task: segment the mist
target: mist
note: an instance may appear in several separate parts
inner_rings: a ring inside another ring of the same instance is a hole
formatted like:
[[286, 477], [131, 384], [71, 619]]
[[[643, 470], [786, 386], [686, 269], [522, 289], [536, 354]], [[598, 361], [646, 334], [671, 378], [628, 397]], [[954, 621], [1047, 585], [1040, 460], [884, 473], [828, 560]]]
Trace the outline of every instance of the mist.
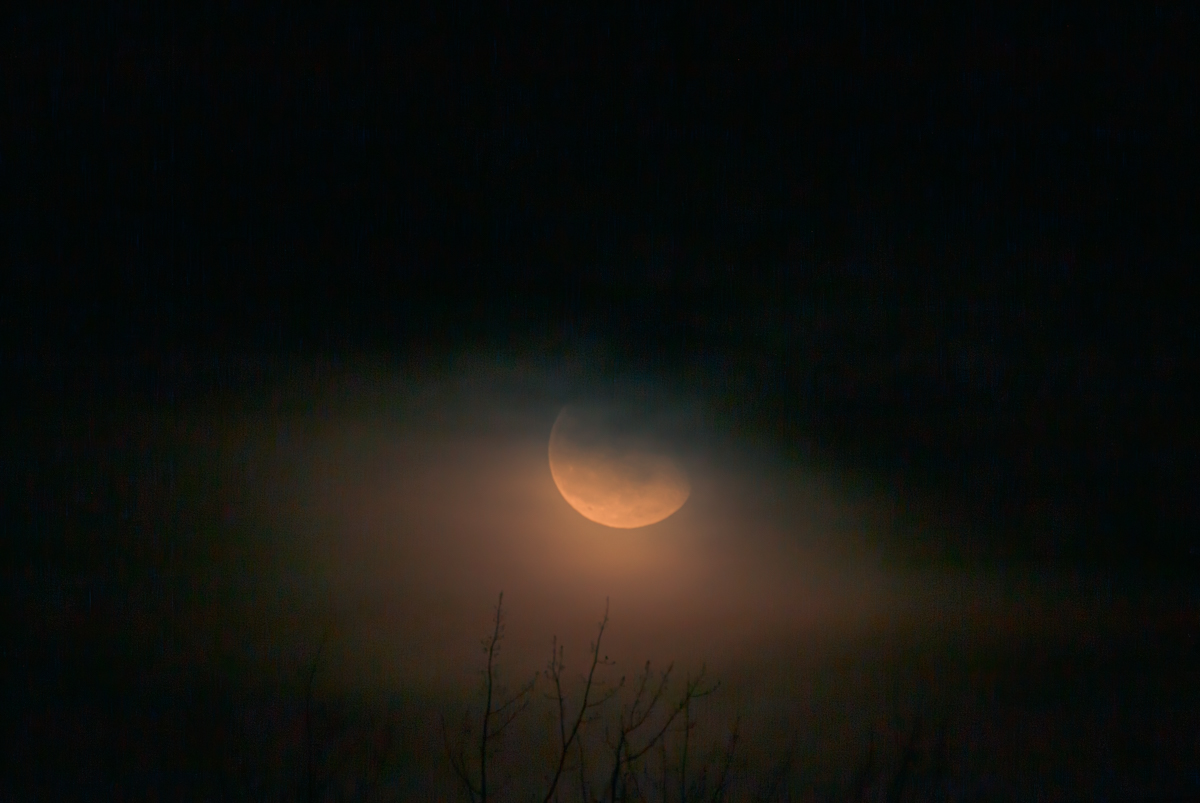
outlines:
[[[57, 583], [64, 600], [55, 620], [76, 657], [61, 698], [87, 700], [101, 689], [127, 711], [176, 711], [150, 731], [160, 743], [204, 744], [208, 770], [264, 790], [295, 788], [305, 776], [302, 747], [307, 737], [321, 744], [321, 789], [371, 775], [377, 788], [441, 796], [457, 784], [446, 761], [446, 727], [479, 703], [482, 652], [501, 591], [505, 616], [500, 672], [514, 686], [546, 670], [555, 637], [576, 685], [606, 610], [604, 682], [635, 677], [645, 664], [721, 681], [701, 708], [704, 738], [716, 743], [738, 722], [742, 791], [772, 776], [824, 796], [846, 794], [879, 739], [897, 744], [880, 766], [894, 766], [905, 738], [950, 745], [942, 772], [963, 784], [1010, 783], [1032, 766], [1018, 736], [1031, 720], [1057, 743], [1040, 754], [1091, 766], [1114, 749], [1075, 725], [1134, 673], [1152, 697], [1134, 715], [1166, 731], [1180, 728], [1195, 697], [1154, 667], [1174, 660], [1164, 641], [1186, 620], [1187, 602], [1136, 595], [1099, 575], [906, 559], [893, 492], [855, 467], [798, 459], [728, 426], [704, 396], [669, 376], [628, 375], [598, 384], [577, 366], [460, 356], [420, 367], [380, 358], [345, 364], [281, 362], [236, 391], [199, 394], [171, 407], [119, 406], [94, 431], [89, 454], [77, 454], [100, 513], [118, 518], [84, 542], [65, 540], [55, 558]], [[557, 492], [546, 461], [549, 430], [563, 404], [623, 396], [669, 419], [693, 492], [681, 510], [656, 525], [626, 531], [582, 518]], [[496, 759], [534, 790], [547, 757], [511, 747]], [[541, 698], [516, 732], [517, 744], [550, 744], [546, 704]], [[382, 728], [389, 734], [386, 758], [333, 758]], [[929, 513], [927, 528], [957, 526], [952, 510], [939, 523], [935, 501], [910, 500]], [[95, 734], [125, 727], [94, 713]], [[303, 710], [316, 705], [317, 725], [302, 729]], [[1134, 670], [1128, 662], [1149, 649], [1153, 660]], [[1073, 789], [1087, 778], [1071, 775], [1060, 782]]]

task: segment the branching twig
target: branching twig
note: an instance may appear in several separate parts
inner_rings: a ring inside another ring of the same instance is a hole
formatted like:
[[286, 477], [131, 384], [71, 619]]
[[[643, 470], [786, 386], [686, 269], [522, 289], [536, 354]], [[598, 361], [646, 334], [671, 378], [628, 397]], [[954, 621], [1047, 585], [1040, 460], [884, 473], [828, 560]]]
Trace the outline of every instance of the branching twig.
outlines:
[[581, 801], [585, 803], [590, 800], [587, 784], [585, 755], [582, 740], [576, 742], [579, 755], [579, 773]]
[[444, 714], [441, 718], [441, 725], [443, 733], [444, 746], [447, 757], [456, 776], [467, 790], [469, 798], [472, 802], [476, 801], [479, 795], [479, 791], [475, 786], [470, 776], [466, 762], [465, 750], [461, 744], [456, 755], [452, 749], [446, 727]]
[[[504, 631], [503, 610], [503, 592], [500, 592], [495, 611], [493, 633], [485, 643], [487, 662], [485, 683], [486, 687], [486, 697], [483, 715], [479, 750], [480, 772], [479, 795], [480, 803], [486, 803], [488, 796], [488, 785], [487, 770], [489, 750], [489, 740], [498, 739], [508, 727], [527, 707], [537, 676], [500, 705], [493, 707], [494, 696], [499, 690], [496, 683], [497, 668], [496, 661]], [[493, 717], [497, 718], [497, 724], [493, 725]]]
[[[489, 795], [488, 762], [495, 743], [518, 716], [526, 710], [536, 682], [536, 676], [500, 704], [496, 704], [496, 698], [504, 693], [498, 682], [498, 659], [500, 644], [504, 634], [503, 595], [501, 591], [495, 610], [492, 632], [482, 645], [487, 658], [484, 676], [485, 698], [478, 744], [478, 784], [474, 779], [467, 762], [465, 746], [460, 746], [457, 755], [451, 747], [443, 719], [442, 726], [446, 752], [452, 768], [466, 789], [471, 800], [486, 803]], [[470, 738], [470, 726], [464, 728], [464, 738]]]
[[[576, 703], [568, 701], [564, 647], [553, 638], [550, 660], [543, 674], [553, 688], [546, 695], [557, 717], [557, 747], [552, 773], [547, 773], [543, 803], [556, 800], [564, 779], [577, 763], [579, 799], [588, 802], [605, 797], [609, 800], [637, 799], [658, 789], [666, 801], [671, 787], [673, 769], [668, 758], [678, 720], [683, 719], [683, 749], [679, 767], [681, 801], [692, 798], [721, 802], [728, 795], [739, 733], [736, 721], [723, 747], [719, 743], [693, 756], [692, 730], [698, 727], [692, 703], [715, 692], [720, 684], [709, 682], [704, 666], [696, 676], [688, 676], [677, 695], [670, 693], [674, 665], [656, 673], [648, 660], [624, 704], [615, 709], [615, 722], [605, 726], [604, 742], [611, 751], [611, 766], [598, 767], [595, 758], [589, 759], [590, 739], [584, 737], [587, 727], [626, 686], [624, 676], [615, 684], [601, 683], [599, 668], [613, 665], [603, 653], [603, 640], [609, 621], [608, 601], [590, 650], [590, 662]], [[496, 605], [491, 635], [482, 642], [485, 658], [482, 714], [478, 721], [468, 710], [462, 735], [454, 745], [442, 719], [444, 745], [450, 766], [472, 803], [485, 803], [499, 792], [489, 770], [500, 736], [529, 705], [536, 678], [507, 698], [499, 682], [498, 661], [504, 630], [502, 593]], [[661, 755], [661, 784], [655, 773], [652, 749]], [[480, 733], [474, 733], [472, 725], [476, 720], [481, 724]], [[696, 770], [688, 768], [699, 759]]]
[[684, 723], [683, 730], [683, 740], [680, 765], [680, 803], [686, 803], [687, 797], [687, 764], [690, 735], [693, 726], [690, 716], [690, 699], [685, 695], [683, 706]]
[[689, 708], [692, 702], [715, 692], [719, 684], [705, 685], [706, 672], [703, 667], [695, 678], [689, 678], [677, 703], [667, 710], [658, 728], [637, 747], [633, 747], [633, 738], [651, 719], [661, 707], [673, 667], [669, 666], [660, 676], [656, 685], [651, 686], [650, 679], [653, 673], [647, 661], [632, 702], [622, 713], [619, 720], [616, 745], [612, 745], [613, 753], [613, 768], [609, 778], [609, 792], [611, 800], [616, 801], [623, 797], [623, 780], [627, 768], [631, 767], [653, 748], [659, 745], [676, 719]]
[[485, 680], [486, 696], [483, 714], [479, 751], [480, 773], [480, 795], [481, 801], [487, 801], [487, 753], [490, 721], [492, 714], [492, 700], [494, 689], [494, 665], [495, 657], [502, 630], [502, 605], [503, 593], [500, 592], [494, 620], [494, 627], [492, 636], [486, 644], [487, 660]]
[[543, 802], [548, 803], [552, 799], [566, 764], [570, 748], [575, 742], [589, 712], [607, 703], [619, 690], [620, 684], [595, 699], [590, 699], [596, 682], [595, 675], [597, 667], [601, 665], [611, 665], [606, 656], [601, 659], [601, 643], [609, 618], [609, 603], [606, 599], [605, 613], [599, 625], [597, 637], [591, 646], [591, 662], [584, 686], [581, 703], [567, 732], [566, 701], [562, 686], [562, 677], [565, 666], [563, 649], [554, 638], [552, 642], [552, 656], [546, 675], [553, 682], [557, 704], [560, 741], [560, 751], [559, 758]]

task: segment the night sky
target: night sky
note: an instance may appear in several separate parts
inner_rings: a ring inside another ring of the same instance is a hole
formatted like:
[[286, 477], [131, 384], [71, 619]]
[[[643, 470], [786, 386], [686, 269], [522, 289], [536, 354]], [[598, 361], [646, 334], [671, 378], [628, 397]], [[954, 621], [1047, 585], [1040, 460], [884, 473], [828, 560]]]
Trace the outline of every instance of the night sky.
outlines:
[[[702, 664], [723, 686], [698, 707], [695, 742], [719, 748], [740, 716], [727, 799], [1131, 800], [1200, 798], [1200, 436], [1197, 432], [1200, 75], [1194, 54], [1200, 11], [1187, 3], [772, 4], [514, 3], [316, 9], [266, 3], [40, 5], [4, 12], [0, 29], [0, 389], [0, 511], [3, 515], [0, 797], [19, 800], [468, 799], [446, 755], [465, 710], [481, 706], [481, 641], [504, 591], [504, 675], [511, 690], [545, 666], [557, 634], [574, 680], [609, 599], [610, 680], [676, 660], [675, 695]], [[692, 483], [679, 513], [641, 530], [610, 530], [579, 517], [558, 495], [545, 460], [550, 429], [563, 405], [584, 401], [628, 404], [661, 420]], [[529, 710], [496, 745], [494, 800], [542, 794], [558, 735], [542, 676]], [[602, 765], [619, 697], [579, 742]], [[668, 775], [679, 770], [679, 726], [664, 741]], [[574, 764], [562, 800], [580, 798]]]

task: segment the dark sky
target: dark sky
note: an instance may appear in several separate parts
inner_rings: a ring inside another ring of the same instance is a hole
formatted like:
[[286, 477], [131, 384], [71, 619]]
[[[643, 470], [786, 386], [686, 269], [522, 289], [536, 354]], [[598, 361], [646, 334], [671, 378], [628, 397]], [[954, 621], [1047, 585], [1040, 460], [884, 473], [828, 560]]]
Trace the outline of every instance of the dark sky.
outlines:
[[[3, 427], [6, 592], [19, 621], [10, 720], [66, 743], [130, 699], [197, 697], [201, 685], [145, 680], [135, 663], [94, 684], [136, 641], [179, 622], [164, 600], [133, 627], [131, 589], [167, 562], [184, 513], [150, 501], [153, 543], [115, 523], [131, 497], [155, 499], [197, 420], [320, 412], [298, 387], [318, 387], [350, 406], [377, 398], [384, 380], [351, 366], [378, 358], [420, 377], [450, 377], [461, 362], [493, 359], [542, 384], [521, 398], [552, 399], [564, 387], [665, 386], [703, 406], [715, 432], [857, 481], [894, 503], [893, 533], [878, 544], [890, 566], [1084, 576], [1125, 589], [1131, 603], [1192, 624], [1200, 556], [1196, 295], [1200, 98], [1193, 54], [1200, 13], [1188, 3], [866, 3], [729, 6], [718, 4], [401, 4], [391, 9], [226, 2], [171, 9], [102, 2], [75, 9], [38, 5], [3, 13], [0, 131], [0, 381], [12, 406]], [[98, 760], [59, 789], [104, 789], [109, 776], [188, 787], [187, 762]], [[60, 611], [62, 593], [105, 586], [115, 617], [95, 626]], [[32, 766], [29, 790], [46, 789], [62, 755]], [[233, 424], [202, 448], [227, 456], [239, 448]], [[198, 468], [191, 503], [218, 517]], [[1160, 655], [1196, 649], [1169, 626]], [[113, 477], [159, 477], [133, 489]]]
[[617, 367], [686, 372], [739, 418], [790, 444], [924, 474], [982, 519], [1063, 516], [1077, 534], [1053, 544], [994, 543], [988, 549], [1041, 558], [1184, 561], [1197, 516], [1193, 401], [1185, 392], [1197, 352], [1191, 312], [1196, 254], [1196, 87], [1184, 48], [1196, 13], [1182, 4], [1106, 10], [1062, 4], [960, 9], [861, 4], [827, 10], [781, 6], [752, 11], [631, 4], [556, 11], [519, 4], [394, 12], [308, 11], [235, 3], [174, 12], [99, 3], [84, 12], [14, 11], [5, 27], [5, 361], [19, 383], [51, 370], [80, 381], [157, 387], [156, 364], [174, 355], [399, 353], [482, 349], [602, 350]]

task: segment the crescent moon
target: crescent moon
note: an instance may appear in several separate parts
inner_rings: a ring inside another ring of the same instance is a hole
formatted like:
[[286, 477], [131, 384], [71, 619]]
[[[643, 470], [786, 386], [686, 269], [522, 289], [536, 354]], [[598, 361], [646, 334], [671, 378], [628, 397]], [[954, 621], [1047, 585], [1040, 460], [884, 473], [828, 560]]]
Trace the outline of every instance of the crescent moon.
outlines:
[[552, 428], [549, 444], [549, 465], [555, 484], [566, 501], [585, 518], [609, 527], [627, 529], [642, 527], [661, 521], [679, 510], [689, 497], [691, 489], [687, 476], [674, 459], [642, 442], [624, 442], [621, 433], [612, 431], [568, 406], [561, 411]]

